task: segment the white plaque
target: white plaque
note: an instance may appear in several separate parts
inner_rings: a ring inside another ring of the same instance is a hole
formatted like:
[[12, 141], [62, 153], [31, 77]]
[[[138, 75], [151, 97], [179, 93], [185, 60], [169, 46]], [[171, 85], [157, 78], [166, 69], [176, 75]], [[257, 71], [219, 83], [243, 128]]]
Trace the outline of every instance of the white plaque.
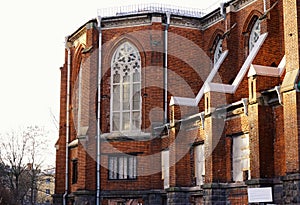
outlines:
[[272, 196], [272, 188], [270, 187], [266, 187], [262, 188], [248, 188], [248, 201], [249, 203], [266, 202], [271, 202], [273, 201]]

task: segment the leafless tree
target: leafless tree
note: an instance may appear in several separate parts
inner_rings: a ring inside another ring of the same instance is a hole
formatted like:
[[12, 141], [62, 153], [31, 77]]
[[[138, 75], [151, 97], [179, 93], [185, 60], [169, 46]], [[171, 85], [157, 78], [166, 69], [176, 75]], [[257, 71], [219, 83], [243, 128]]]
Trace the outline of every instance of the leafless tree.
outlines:
[[1, 135], [0, 154], [0, 163], [1, 161], [3, 166], [2, 173], [3, 178], [2, 183], [3, 183], [2, 187], [5, 187], [7, 194], [10, 194], [12, 200], [10, 204], [20, 205], [24, 204], [26, 198], [28, 204], [35, 204], [37, 189], [36, 185], [39, 178], [38, 178], [45, 155], [47, 136], [46, 132], [41, 128], [37, 126], [31, 126], [19, 131], [12, 131], [4, 135]]

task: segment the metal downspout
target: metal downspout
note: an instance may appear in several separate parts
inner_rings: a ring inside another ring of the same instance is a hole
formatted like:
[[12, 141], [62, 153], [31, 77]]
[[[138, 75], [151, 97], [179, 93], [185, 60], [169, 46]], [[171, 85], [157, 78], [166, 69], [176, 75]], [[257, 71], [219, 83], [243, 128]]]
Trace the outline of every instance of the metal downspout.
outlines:
[[263, 0], [263, 9], [265, 13], [267, 9], [267, 4], [266, 0]]
[[63, 205], [67, 205], [67, 201], [68, 189], [68, 175], [69, 165], [68, 161], [69, 153], [68, 149], [69, 141], [69, 124], [70, 106], [69, 107], [70, 99], [70, 79], [71, 61], [71, 53], [70, 46], [68, 41], [68, 37], [66, 37], [65, 46], [68, 52], [67, 65], [67, 90], [66, 109], [66, 146], [65, 150], [66, 154], [65, 161], [65, 192], [63, 196]]
[[101, 121], [101, 95], [101, 88], [102, 68], [102, 39], [101, 20], [101, 16], [98, 16], [97, 19], [99, 35], [98, 46], [98, 77], [97, 96], [97, 166], [97, 186], [96, 201], [96, 205], [100, 205], [101, 204], [100, 193], [100, 184], [101, 178], [100, 174], [101, 164], [101, 136], [101, 129], [100, 125]]
[[166, 14], [166, 23], [164, 33], [164, 76], [163, 74], [164, 82], [164, 124], [168, 123], [167, 122], [168, 116], [168, 30], [170, 23], [170, 15], [171, 15], [168, 11]]

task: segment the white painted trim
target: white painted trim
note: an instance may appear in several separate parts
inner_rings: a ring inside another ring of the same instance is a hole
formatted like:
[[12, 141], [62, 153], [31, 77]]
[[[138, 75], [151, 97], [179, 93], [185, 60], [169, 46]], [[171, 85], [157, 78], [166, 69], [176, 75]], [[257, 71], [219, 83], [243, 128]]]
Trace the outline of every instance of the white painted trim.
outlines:
[[249, 55], [245, 61], [239, 72], [234, 81], [232, 85], [234, 86], [234, 92], [235, 92], [245, 75], [257, 54], [265, 40], [268, 34], [269, 33], [265, 33], [261, 35], [260, 36], [258, 40], [255, 44], [255, 45], [251, 51]]
[[79, 141], [80, 140], [76, 139], [72, 141], [68, 144], [68, 147], [73, 147], [78, 146], [79, 142]]
[[278, 67], [274, 67], [258, 65], [251, 65], [248, 73], [248, 77], [254, 76], [256, 75], [265, 76], [276, 77], [280, 77], [285, 69], [286, 59], [286, 57], [284, 56], [281, 61]]
[[[222, 55], [217, 63], [207, 78], [196, 97], [197, 98], [188, 98], [178, 97], [172, 96], [171, 98], [170, 105], [180, 105], [193, 106], [197, 106], [203, 96], [204, 93], [209, 92], [217, 92], [228, 93], [232, 94], [235, 93], [245, 75], [260, 49], [264, 42], [267, 37], [268, 33], [265, 33], [261, 35], [242, 66], [234, 81], [232, 85], [216, 83], [211, 83], [212, 80], [226, 57], [228, 53], [228, 51], [223, 52]], [[285, 57], [279, 65], [280, 69], [281, 74], [282, 73], [284, 68]]]
[[265, 40], [268, 34], [269, 33], [266, 33], [261, 35], [245, 61], [239, 72], [236, 77], [232, 85], [216, 83], [209, 83], [207, 84], [207, 88], [205, 89], [205, 93], [208, 92], [219, 92], [232, 94], [235, 93], [241, 82], [246, 74], [247, 71], [257, 54]]
[[205, 87], [204, 93], [211, 92], [213, 92], [228, 93], [233, 94], [235, 91], [235, 89], [233, 85], [224, 84], [216, 83], [208, 83]]
[[279, 73], [280, 77], [282, 75], [285, 69], [286, 63], [286, 55], [284, 55], [284, 56], [279, 65], [278, 64]]
[[251, 64], [248, 74], [248, 77], [255, 76], [255, 75], [266, 76], [275, 77], [279, 77], [279, 70], [278, 68], [266, 66], [256, 65]]
[[206, 84], [210, 83], [213, 79], [224, 61], [228, 54], [228, 50], [227, 50], [225, 51], [224, 51], [208, 76], [200, 90], [197, 95], [196, 98], [192, 98], [180, 97], [172, 96], [170, 101], [170, 105], [180, 105], [193, 106], [197, 106], [203, 96]]
[[[142, 104], [142, 99], [140, 94], [139, 98], [140, 96], [139, 106], [139, 110], [134, 110], [133, 107], [133, 103], [131, 99], [130, 98], [129, 105], [129, 109], [126, 110], [126, 113], [129, 113], [130, 128], [125, 130], [123, 130], [123, 115], [125, 112], [123, 106], [123, 102], [124, 98], [123, 93], [123, 85], [126, 85], [125, 84], [122, 79], [123, 75], [122, 76], [123, 72], [121, 68], [120, 71], [120, 82], [118, 83], [114, 83], [113, 80], [114, 72], [113, 68], [113, 64], [116, 63], [115, 59], [117, 54], [123, 47], [126, 44], [133, 49], [135, 54], [137, 55], [137, 59], [139, 59], [135, 61], [138, 62], [140, 67], [139, 70], [140, 78], [139, 82], [134, 82], [133, 79], [133, 74], [129, 75], [130, 76], [130, 80], [127, 84], [129, 85], [129, 95], [132, 99], [133, 93], [134, 85], [139, 85], [141, 89], [141, 65], [142, 67], [141, 57], [138, 50], [134, 45], [127, 41], [123, 43], [114, 51], [114, 52], [113, 56], [111, 60], [111, 86], [110, 90], [111, 94], [110, 103], [110, 114], [111, 112], [110, 119], [110, 132], [139, 132], [141, 128], [141, 123], [142, 117], [141, 119], [142, 111], [141, 112]], [[114, 97], [114, 92], [113, 90], [115, 85], [119, 86], [120, 98], [120, 110], [115, 110], [113, 109]], [[120, 115], [119, 118], [119, 130], [113, 130], [113, 119], [114, 113], [118, 113]], [[134, 128], [133, 123], [133, 113], [135, 112], [139, 112], [139, 124], [137, 128], [133, 129]], [[133, 71], [128, 71], [131, 72]]]

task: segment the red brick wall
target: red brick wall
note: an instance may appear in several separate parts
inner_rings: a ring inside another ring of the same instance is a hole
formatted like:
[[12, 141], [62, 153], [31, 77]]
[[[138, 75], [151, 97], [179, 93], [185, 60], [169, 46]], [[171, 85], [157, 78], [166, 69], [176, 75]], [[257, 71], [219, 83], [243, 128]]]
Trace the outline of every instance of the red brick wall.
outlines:
[[[170, 146], [171, 164], [177, 162], [170, 170], [170, 185], [175, 186], [193, 186], [193, 161], [192, 152], [187, 148], [190, 142], [195, 141], [212, 140], [214, 152], [207, 157], [205, 182], [226, 182], [231, 181], [231, 138], [227, 136], [243, 132], [250, 132], [251, 152], [251, 169], [253, 169], [253, 177], [268, 177], [283, 175], [286, 169], [283, 164], [285, 156], [280, 154], [285, 145], [283, 138], [283, 111], [281, 106], [264, 108], [257, 106], [251, 106], [249, 112], [253, 115], [249, 116], [241, 114], [221, 122], [206, 115], [205, 129], [196, 129], [192, 131], [171, 129], [169, 137], [147, 141], [120, 141], [104, 142], [101, 147], [102, 154], [101, 185], [101, 190], [131, 190], [162, 189], [160, 151]], [[113, 53], [119, 44], [125, 39], [130, 41], [139, 49], [142, 61], [142, 130], [149, 133], [154, 122], [163, 122], [163, 57], [164, 24], [156, 23], [151, 25], [104, 29], [103, 34], [102, 62], [103, 73], [101, 93], [101, 133], [110, 133], [110, 88], [111, 77], [110, 64]], [[203, 31], [198, 29], [170, 26], [169, 31], [168, 82], [168, 99], [173, 96], [195, 97], [202, 86], [212, 67], [211, 63], [213, 43], [217, 35], [225, 33], [225, 22], [221, 21]], [[79, 157], [79, 180], [77, 184], [71, 186], [71, 192], [80, 189], [96, 190], [96, 152], [95, 148], [96, 122], [98, 32], [96, 28], [87, 29], [87, 43], [86, 48], [92, 48], [89, 52], [81, 55], [82, 48], [72, 48], [72, 88], [76, 80], [81, 59], [84, 63], [84, 69], [90, 68], [86, 76], [90, 81], [90, 87], [87, 91], [91, 100], [84, 107], [89, 110], [89, 122], [88, 139], [76, 148], [70, 151], [70, 158]], [[248, 54], [247, 42], [251, 23], [254, 15], [261, 16], [263, 7], [262, 1], [257, 1], [239, 11], [228, 14], [227, 21], [228, 28], [237, 23], [230, 35], [223, 42], [224, 49], [228, 49], [229, 53], [221, 67], [217, 77], [212, 81], [231, 84], [246, 58]], [[278, 65], [284, 54], [282, 24], [282, 4], [280, 3], [271, 11], [270, 18], [262, 22], [262, 31], [270, 33], [253, 63], [261, 65]], [[138, 173], [157, 168], [158, 172], [149, 176], [138, 176], [137, 180], [121, 182], [109, 180], [107, 167], [108, 155], [115, 152], [108, 147], [108, 144], [121, 152], [130, 153], [138, 153]], [[57, 154], [56, 193], [64, 193], [64, 171], [66, 116], [66, 75], [67, 69], [66, 65], [61, 69], [61, 90], [60, 137], [58, 141], [59, 148]], [[238, 101], [249, 96], [248, 77], [245, 76], [235, 94], [209, 93], [209, 107], [216, 107]], [[192, 108], [185, 106], [175, 106], [175, 119], [179, 120], [189, 115], [204, 111], [205, 100], [201, 99], [198, 107]], [[259, 76], [257, 80], [257, 92], [271, 88], [279, 84], [279, 79]], [[71, 115], [70, 127], [71, 141], [77, 138], [73, 115]], [[155, 152], [157, 157], [146, 158]], [[249, 131], [254, 127], [255, 131]], [[275, 143], [273, 148], [273, 138]], [[271, 161], [271, 165], [266, 164]]]
[[283, 110], [282, 106], [278, 106], [273, 108], [274, 116], [274, 120], [273, 118], [275, 132], [274, 139], [274, 172], [275, 176], [282, 176], [284, 175], [286, 171], [285, 156], [285, 144], [284, 137], [283, 118]]
[[61, 67], [61, 79], [60, 96], [61, 94], [60, 101], [60, 112], [59, 133], [59, 138], [57, 142], [56, 141], [56, 146], [57, 150], [56, 151], [56, 167], [55, 178], [60, 180], [56, 180], [55, 185], [55, 193], [60, 194], [64, 193], [65, 187], [65, 156], [66, 158], [65, 151], [65, 143], [66, 137], [65, 139], [66, 133], [66, 103], [66, 88], [67, 82], [66, 84], [67, 78], [67, 67], [66, 65], [63, 67]]

